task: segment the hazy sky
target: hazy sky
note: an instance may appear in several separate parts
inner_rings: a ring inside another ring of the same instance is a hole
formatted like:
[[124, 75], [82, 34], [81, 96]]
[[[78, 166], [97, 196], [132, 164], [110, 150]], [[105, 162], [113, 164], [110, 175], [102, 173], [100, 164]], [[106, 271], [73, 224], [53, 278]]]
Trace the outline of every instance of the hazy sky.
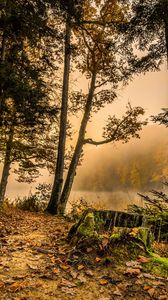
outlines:
[[[88, 137], [93, 138], [100, 138], [102, 129], [109, 114], [113, 115], [114, 114], [120, 116], [124, 113], [126, 104], [129, 102], [134, 106], [139, 105], [146, 109], [146, 117], [149, 117], [150, 115], [154, 115], [160, 112], [161, 108], [168, 107], [168, 72], [165, 64], [160, 72], [148, 73], [146, 75], [136, 76], [134, 80], [126, 87], [125, 87], [118, 92], [119, 98], [112, 104], [107, 106], [98, 113], [93, 116], [93, 118], [88, 127], [87, 133]], [[32, 188], [31, 185], [19, 184], [11, 178], [10, 178], [8, 187], [7, 191], [7, 195], [12, 198], [18, 195], [28, 194], [26, 193]], [[51, 181], [51, 178], [44, 178], [40, 181]], [[80, 123], [80, 118], [75, 121], [76, 127], [76, 131], [78, 123]], [[90, 145], [84, 148], [88, 151], [89, 147], [95, 147]], [[83, 86], [87, 87], [88, 83], [83, 82]], [[79, 83], [81, 84], [81, 80], [79, 79]]]
[[168, 71], [165, 64], [160, 72], [151, 72], [140, 76], [136, 76], [134, 80], [127, 86], [119, 90], [118, 94], [119, 96], [117, 100], [112, 104], [108, 105], [97, 114], [93, 118], [93, 122], [89, 126], [89, 132], [92, 132], [92, 134], [97, 136], [101, 134], [101, 130], [104, 125], [108, 115], [113, 114], [120, 116], [124, 113], [127, 103], [130, 102], [132, 106], [141, 106], [146, 110], [145, 116], [148, 117], [158, 114], [161, 110], [161, 108], [168, 107]]

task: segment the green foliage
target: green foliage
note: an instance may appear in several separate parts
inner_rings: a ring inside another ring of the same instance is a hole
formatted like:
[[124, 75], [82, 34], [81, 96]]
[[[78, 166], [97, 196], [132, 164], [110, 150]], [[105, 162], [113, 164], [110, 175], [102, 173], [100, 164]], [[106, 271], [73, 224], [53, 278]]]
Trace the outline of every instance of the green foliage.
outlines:
[[84, 198], [80, 198], [79, 201], [75, 202], [69, 202], [69, 203], [71, 207], [70, 213], [68, 213], [68, 218], [73, 221], [78, 221], [82, 215], [84, 211], [88, 209], [90, 207], [87, 202]]
[[33, 1], [22, 0], [14, 1], [8, 0], [2, 2], [2, 8], [0, 18], [0, 44], [1, 48], [0, 65], [0, 110], [1, 114], [0, 123], [0, 160], [3, 164], [3, 173], [0, 188], [0, 201], [2, 203], [6, 187], [10, 168], [18, 177], [18, 181], [32, 182], [35, 178], [39, 176], [39, 168], [46, 168], [50, 171], [53, 171], [53, 161], [55, 156], [57, 135], [56, 137], [57, 126], [53, 129], [53, 122], [56, 122], [57, 114], [56, 102], [52, 99], [53, 87], [55, 88], [55, 82], [51, 83], [56, 70], [55, 55], [58, 49], [55, 42], [57, 38], [57, 30], [51, 23], [51, 16], [49, 13], [49, 5], [50, 1], [37, 0]]
[[143, 271], [148, 272], [146, 273], [151, 272], [156, 275], [161, 276], [167, 276], [168, 274], [168, 258], [164, 257], [161, 257], [150, 251], [149, 250], [150, 260], [149, 262], [144, 264], [143, 267]]
[[[151, 196], [139, 194], [143, 199], [145, 203], [145, 207], [139, 207], [136, 205], [131, 205], [129, 208], [131, 211], [143, 214], [145, 216], [147, 224], [151, 226], [151, 230], [152, 230], [157, 240], [163, 240], [167, 241], [168, 239], [168, 195], [162, 192], [153, 190], [152, 192], [151, 190], [152, 198]], [[168, 183], [165, 183], [167, 187]]]
[[29, 196], [21, 198], [20, 197], [16, 199], [15, 200], [13, 204], [15, 208], [16, 207], [23, 210], [33, 211], [37, 212], [38, 211], [44, 211], [46, 207], [50, 196], [51, 190], [51, 186], [50, 184], [42, 183], [44, 184], [40, 184], [36, 187], [36, 191], [34, 194], [32, 193], [29, 194]]

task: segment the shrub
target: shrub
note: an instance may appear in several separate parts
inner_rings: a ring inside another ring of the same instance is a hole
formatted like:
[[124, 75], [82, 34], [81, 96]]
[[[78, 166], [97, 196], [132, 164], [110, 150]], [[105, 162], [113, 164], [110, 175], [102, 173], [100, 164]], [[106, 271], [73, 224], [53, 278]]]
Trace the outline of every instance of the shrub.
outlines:
[[30, 193], [29, 195], [22, 198], [18, 197], [14, 202], [14, 206], [20, 209], [25, 210], [38, 212], [39, 211], [44, 211], [47, 206], [50, 197], [51, 191], [51, 186], [50, 184], [42, 183], [44, 184], [40, 184], [36, 187], [36, 191], [33, 195], [33, 193]]
[[[147, 222], [151, 227], [151, 229], [153, 232], [157, 240], [160, 241], [160, 240], [167, 241], [168, 239], [168, 195], [162, 192], [153, 190], [150, 192], [151, 196], [139, 194], [144, 200], [145, 203], [145, 207], [140, 207], [136, 205], [132, 205], [128, 208], [133, 212], [139, 213], [145, 215]], [[168, 186], [168, 183], [163, 183], [167, 186]]]

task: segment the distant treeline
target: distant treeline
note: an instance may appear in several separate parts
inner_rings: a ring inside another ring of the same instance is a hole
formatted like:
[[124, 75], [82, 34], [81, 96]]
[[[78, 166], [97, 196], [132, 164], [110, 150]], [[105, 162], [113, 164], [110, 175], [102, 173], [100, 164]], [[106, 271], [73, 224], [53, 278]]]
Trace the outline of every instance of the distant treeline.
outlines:
[[79, 190], [100, 191], [112, 191], [125, 189], [129, 189], [139, 191], [148, 191], [154, 188], [162, 188], [163, 182], [168, 179], [168, 142], [158, 143], [148, 149], [143, 150], [143, 152], [139, 151], [132, 151], [127, 153], [123, 153], [114, 157], [114, 155], [111, 155], [111, 159], [104, 160], [103, 156], [101, 160], [98, 156], [91, 166], [84, 171], [77, 182], [77, 187]]

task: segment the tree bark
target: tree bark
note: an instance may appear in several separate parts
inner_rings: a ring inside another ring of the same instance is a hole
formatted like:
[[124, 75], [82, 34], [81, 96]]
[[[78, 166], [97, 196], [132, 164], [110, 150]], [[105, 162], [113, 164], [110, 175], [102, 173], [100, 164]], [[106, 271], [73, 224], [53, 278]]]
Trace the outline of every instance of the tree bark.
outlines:
[[[0, 57], [1, 61], [1, 68], [2, 68], [5, 61], [6, 51], [7, 34], [6, 24], [5, 25], [4, 23], [4, 28], [2, 36], [1, 49], [1, 59]], [[2, 109], [3, 97], [3, 82], [1, 82], [0, 85], [0, 113]], [[6, 14], [6, 18], [8, 18], [7, 17], [9, 13], [8, 11], [10, 6], [9, 3], [9, 1], [5, 1], [4, 4], [4, 9]], [[5, 24], [6, 22], [6, 21], [5, 19]]]
[[57, 212], [60, 214], [64, 214], [66, 206], [69, 196], [72, 186], [77, 166], [79, 161], [83, 146], [84, 143], [85, 133], [87, 125], [89, 119], [92, 106], [92, 103], [94, 92], [96, 80], [96, 71], [93, 71], [89, 93], [88, 95], [84, 113], [79, 132], [78, 137], [78, 138], [74, 152], [69, 168], [68, 172], [64, 186], [60, 200], [60, 201]]
[[71, 30], [71, 26], [70, 17], [68, 17], [66, 23], [65, 44], [64, 65], [64, 69], [63, 82], [61, 111], [60, 122], [60, 129], [59, 138], [58, 149], [56, 166], [55, 175], [52, 191], [50, 200], [48, 205], [46, 211], [52, 214], [56, 214], [57, 212], [57, 208], [61, 193], [62, 189], [63, 181], [64, 163], [65, 155], [66, 133], [67, 123], [68, 98], [69, 84], [70, 64], [71, 54], [70, 46]]
[[168, 67], [168, 1], [166, 0], [166, 1], [164, 0], [163, 3], [163, 17], [165, 29], [165, 38], [166, 44], [167, 60], [167, 69]]
[[9, 174], [11, 162], [11, 155], [12, 145], [14, 133], [14, 127], [13, 125], [10, 131], [8, 140], [6, 146], [6, 150], [4, 162], [2, 173], [2, 175], [0, 185], [0, 207], [3, 204], [6, 191], [6, 190]]

